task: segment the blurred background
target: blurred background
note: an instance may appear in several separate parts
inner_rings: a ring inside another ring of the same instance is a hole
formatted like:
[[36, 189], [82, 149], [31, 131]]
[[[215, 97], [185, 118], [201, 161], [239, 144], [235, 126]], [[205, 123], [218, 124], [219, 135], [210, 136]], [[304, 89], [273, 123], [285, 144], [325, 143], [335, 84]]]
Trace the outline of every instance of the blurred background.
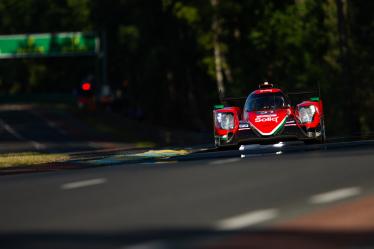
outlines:
[[[374, 138], [374, 1], [365, 0], [0, 0], [0, 248], [159, 248], [322, 248], [374, 248], [374, 140], [361, 141], [365, 138]], [[212, 108], [225, 98], [245, 97], [266, 80], [287, 92], [312, 91], [320, 95], [324, 105], [328, 144], [305, 145], [301, 142], [243, 146], [239, 149], [214, 150]], [[31, 172], [46, 172], [37, 174], [21, 174]]]
[[[59, 1], [51, 0], [1, 0], [0, 5], [0, 35], [17, 35], [24, 43], [16, 52], [7, 56], [4, 51], [0, 51], [0, 102], [5, 103], [41, 103], [50, 107], [54, 104], [64, 104], [88, 114], [85, 119], [92, 123], [103, 123], [107, 116], [91, 115], [100, 112], [110, 112], [129, 120], [135, 120], [135, 126], [141, 123], [169, 129], [181, 129], [199, 133], [211, 133], [211, 108], [223, 97], [244, 97], [261, 82], [267, 80], [288, 91], [315, 90], [319, 87], [325, 104], [328, 136], [370, 136], [374, 127], [374, 89], [372, 80], [374, 75], [373, 61], [374, 23], [371, 12], [374, 7], [374, 2], [362, 0], [312, 0], [258, 1], [240, 0], [236, 1], [214, 0], [207, 1], [195, 0], [160, 0], [156, 1], [140, 0], [63, 0]], [[65, 33], [67, 41], [59, 49], [38, 47], [38, 32], [50, 37], [49, 45]], [[2, 49], [11, 43], [8, 36], [1, 36]]]

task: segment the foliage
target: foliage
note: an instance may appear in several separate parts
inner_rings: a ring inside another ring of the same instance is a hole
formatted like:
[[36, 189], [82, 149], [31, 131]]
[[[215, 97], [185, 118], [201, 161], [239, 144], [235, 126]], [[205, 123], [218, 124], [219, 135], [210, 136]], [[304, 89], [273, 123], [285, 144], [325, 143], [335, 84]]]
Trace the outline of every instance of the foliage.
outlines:
[[[363, 0], [345, 1], [346, 31], [349, 36], [347, 60], [343, 61], [339, 43], [340, 35], [338, 27], [336, 0], [290, 0], [280, 1], [216, 0], [217, 6], [213, 7], [212, 0], [161, 0], [157, 1], [141, 0], [121, 0], [115, 1], [93, 0], [44, 0], [1, 0], [0, 5], [0, 31], [4, 34], [70, 31], [86, 31], [105, 32], [108, 44], [108, 79], [113, 89], [121, 89], [127, 81], [126, 92], [132, 105], [143, 112], [147, 120], [172, 126], [181, 126], [199, 129], [210, 129], [210, 108], [218, 99], [214, 47], [214, 38], [218, 39], [222, 68], [227, 95], [236, 96], [245, 95], [263, 80], [269, 80], [291, 91], [313, 89], [320, 85], [327, 112], [328, 133], [333, 134], [362, 131], [371, 132], [374, 127], [374, 115], [372, 110], [374, 93], [372, 80], [374, 75], [373, 38], [374, 23], [370, 10], [374, 7], [372, 2]], [[8, 93], [64, 91], [69, 92], [88, 74], [96, 70], [98, 62], [92, 58], [64, 58], [60, 59], [33, 59], [17, 61], [0, 61], [0, 90]], [[346, 122], [352, 122], [350, 112], [356, 113], [353, 118], [358, 124], [347, 127]], [[211, 27], [215, 17], [218, 22], [218, 30]], [[348, 94], [354, 101], [347, 101]]]

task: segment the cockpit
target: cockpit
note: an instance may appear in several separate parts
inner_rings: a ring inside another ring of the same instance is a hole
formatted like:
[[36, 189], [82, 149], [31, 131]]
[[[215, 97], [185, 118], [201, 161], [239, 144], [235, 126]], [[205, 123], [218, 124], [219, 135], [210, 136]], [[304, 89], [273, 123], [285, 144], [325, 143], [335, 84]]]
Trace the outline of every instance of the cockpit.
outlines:
[[245, 111], [249, 112], [258, 111], [274, 110], [282, 108], [286, 108], [289, 106], [289, 102], [286, 97], [282, 92], [277, 92], [275, 93], [269, 93], [255, 94], [253, 93], [250, 95], [248, 97], [245, 104]]

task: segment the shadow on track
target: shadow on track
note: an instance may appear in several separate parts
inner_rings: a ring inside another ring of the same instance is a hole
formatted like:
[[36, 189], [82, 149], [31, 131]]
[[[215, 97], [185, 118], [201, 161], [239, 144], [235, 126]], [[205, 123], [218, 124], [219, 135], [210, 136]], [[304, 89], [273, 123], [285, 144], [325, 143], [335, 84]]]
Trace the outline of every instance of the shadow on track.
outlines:
[[190, 155], [172, 158], [176, 159], [180, 161], [192, 160], [213, 159], [218, 159], [235, 157], [239, 157], [243, 158], [246, 157], [261, 156], [270, 155], [291, 154], [311, 152], [322, 151], [334, 151], [357, 150], [369, 148], [374, 147], [374, 140], [364, 140], [362, 141], [334, 142], [327, 143], [323, 144], [305, 144], [302, 142], [282, 142], [274, 144], [271, 143], [267, 144], [255, 144], [243, 145], [238, 148], [229, 148], [219, 149], [213, 148], [200, 152], [190, 154]]
[[154, 249], [159, 248], [167, 249], [186, 248], [212, 249], [225, 248], [233, 248], [284, 249], [344, 248], [374, 248], [374, 231], [329, 231], [307, 230], [257, 230], [222, 232], [218, 231], [201, 229], [173, 229], [171, 230], [146, 230], [142, 231], [109, 233], [105, 232], [85, 233], [58, 232], [52, 233], [22, 233], [0, 234], [0, 247], [10, 249], [42, 249], [46, 248], [65, 249], [78, 248], [82, 249], [105, 248], [131, 249], [140, 248]]

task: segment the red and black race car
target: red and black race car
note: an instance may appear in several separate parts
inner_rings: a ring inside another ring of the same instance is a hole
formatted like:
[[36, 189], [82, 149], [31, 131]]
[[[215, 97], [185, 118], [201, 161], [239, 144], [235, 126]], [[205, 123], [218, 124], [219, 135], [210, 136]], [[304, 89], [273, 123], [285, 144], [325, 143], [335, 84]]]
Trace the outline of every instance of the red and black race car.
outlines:
[[309, 143], [323, 143], [326, 137], [325, 132], [323, 105], [319, 97], [312, 97], [307, 99], [296, 105], [291, 105], [289, 94], [285, 94], [281, 89], [276, 88], [271, 84], [265, 82], [259, 86], [259, 89], [254, 91], [247, 97], [243, 108], [234, 106], [216, 105], [213, 112], [214, 124], [215, 147], [234, 146], [244, 144], [270, 142], [275, 142], [291, 140], [300, 140]]

